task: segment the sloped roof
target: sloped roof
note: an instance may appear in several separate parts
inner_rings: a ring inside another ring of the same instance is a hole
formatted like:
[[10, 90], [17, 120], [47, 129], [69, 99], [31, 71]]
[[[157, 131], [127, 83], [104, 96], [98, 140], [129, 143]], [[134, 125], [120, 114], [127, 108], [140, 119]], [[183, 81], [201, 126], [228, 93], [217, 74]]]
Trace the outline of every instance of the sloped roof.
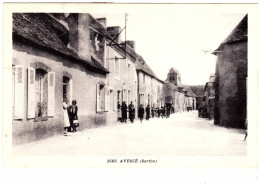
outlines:
[[163, 92], [165, 97], [170, 96], [171, 96], [174, 91], [178, 91], [178, 86], [174, 85], [173, 83], [165, 82], [164, 81], [163, 88]]
[[70, 57], [79, 61], [87, 65], [92, 69], [103, 72], [107, 73], [110, 72], [100, 64], [94, 63], [81, 58], [78, 54], [67, 47], [68, 40], [64, 39], [64, 35], [68, 34], [68, 30], [60, 23], [55, 19], [49, 15], [44, 13], [13, 13], [13, 38], [18, 40], [36, 44], [38, 46], [50, 49], [50, 50], [63, 55]]
[[191, 86], [186, 85], [182, 85], [183, 87], [183, 91], [187, 91], [187, 95], [191, 97], [196, 97], [196, 95], [195, 95], [190, 87]]
[[248, 30], [248, 15], [246, 15], [233, 30], [228, 36], [220, 45], [212, 54], [216, 55], [217, 53], [217, 51], [221, 51], [223, 49], [223, 45], [227, 43], [237, 42], [238, 41], [247, 40]]
[[189, 87], [191, 88], [191, 89], [196, 96], [200, 97], [204, 96], [204, 85], [193, 85]]
[[180, 75], [179, 71], [177, 69], [172, 67], [169, 72], [170, 73], [174, 72], [175, 73], [176, 73]]
[[[157, 77], [155, 73], [153, 71], [145, 61], [139, 54], [135, 52], [135, 50], [128, 45], [127, 44], [125, 45], [119, 45], [119, 43], [114, 43], [114, 41], [112, 45], [111, 43], [111, 47], [115, 49], [122, 54], [124, 54], [124, 51], [128, 58], [129, 57], [135, 64], [136, 70], [138, 70], [142, 71], [147, 74], [151, 76], [159, 81], [163, 83], [163, 81]], [[107, 35], [107, 39], [112, 40], [113, 40], [113, 37], [114, 33], [110, 33], [108, 30], [106, 34]], [[126, 46], [126, 48], [124, 47]]]

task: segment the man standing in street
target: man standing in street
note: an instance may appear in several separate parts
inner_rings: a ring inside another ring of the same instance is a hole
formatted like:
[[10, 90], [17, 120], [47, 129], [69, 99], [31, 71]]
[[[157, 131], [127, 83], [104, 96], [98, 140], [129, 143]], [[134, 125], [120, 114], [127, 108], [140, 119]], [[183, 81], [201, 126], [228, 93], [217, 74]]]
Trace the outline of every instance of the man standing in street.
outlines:
[[128, 107], [129, 113], [129, 118], [132, 123], [134, 122], [135, 113], [135, 109], [132, 100]]
[[150, 108], [149, 103], [146, 108], [146, 120], [149, 120], [150, 116]]
[[144, 109], [142, 104], [141, 104], [138, 110], [138, 116], [140, 119], [141, 124], [144, 116]]
[[126, 122], [127, 118], [127, 106], [125, 100], [122, 104], [121, 110], [122, 114], [122, 122]]

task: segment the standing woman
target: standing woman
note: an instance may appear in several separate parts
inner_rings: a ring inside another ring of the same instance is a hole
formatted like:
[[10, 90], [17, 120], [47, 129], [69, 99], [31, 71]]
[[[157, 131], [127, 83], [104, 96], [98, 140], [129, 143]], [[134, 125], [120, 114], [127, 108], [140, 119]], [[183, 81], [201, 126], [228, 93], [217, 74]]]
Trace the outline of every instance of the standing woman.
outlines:
[[142, 104], [141, 104], [138, 110], [138, 116], [140, 119], [141, 124], [144, 116], [144, 109]]
[[77, 115], [78, 109], [76, 100], [74, 100], [73, 99], [72, 104], [69, 108], [69, 111], [71, 123], [72, 130], [73, 128], [72, 132], [76, 132], [76, 128], [79, 126], [78, 117]]
[[146, 108], [146, 120], [149, 120], [150, 116], [150, 108], [149, 103]]
[[68, 106], [66, 97], [64, 97], [63, 104], [64, 119], [64, 135], [66, 135], [69, 127], [70, 127], [70, 123], [68, 115]]
[[125, 100], [122, 104], [122, 109], [121, 107], [122, 111], [121, 110], [122, 113], [122, 122], [126, 122], [127, 118], [127, 106]]

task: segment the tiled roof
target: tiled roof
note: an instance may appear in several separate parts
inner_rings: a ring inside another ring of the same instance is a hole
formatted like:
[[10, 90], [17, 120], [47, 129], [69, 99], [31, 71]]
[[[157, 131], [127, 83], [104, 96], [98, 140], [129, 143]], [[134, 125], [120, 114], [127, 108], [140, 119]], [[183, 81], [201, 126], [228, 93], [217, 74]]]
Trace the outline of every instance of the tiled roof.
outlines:
[[191, 88], [191, 89], [196, 96], [200, 97], [204, 96], [204, 85], [193, 85], [189, 87]]
[[[163, 83], [163, 81], [157, 77], [153, 71], [145, 61], [139, 54], [135, 52], [135, 50], [126, 44], [126, 52], [127, 57], [129, 57], [135, 64], [136, 70], [138, 70], [142, 71], [147, 74], [154, 78]], [[121, 45], [114, 43], [110, 46], [112, 47], [122, 54], [124, 54], [125, 52], [125, 45]], [[109, 33], [111, 32], [107, 31], [107, 39], [112, 41], [114, 33]]]
[[176, 73], [180, 75], [179, 71], [177, 69], [172, 67], [169, 72], [170, 73], [174, 72], [175, 73]]
[[214, 52], [211, 53], [215, 55], [217, 54], [217, 51], [221, 51], [223, 49], [223, 45], [227, 43], [237, 42], [238, 41], [247, 40], [248, 36], [247, 38], [248, 32], [248, 16], [247, 14], [233, 30], [229, 35], [220, 45]]
[[195, 95], [190, 87], [191, 86], [186, 85], [182, 85], [183, 87], [183, 91], [187, 91], [187, 95], [191, 97], [196, 97], [196, 95]]
[[78, 54], [67, 47], [68, 41], [64, 35], [68, 35], [68, 30], [61, 24], [56, 20], [49, 15], [44, 13], [13, 13], [13, 33], [14, 39], [16, 38], [20, 41], [25, 39], [27, 42], [34, 43], [38, 46], [50, 49], [50, 50], [65, 56], [71, 57], [85, 64], [91, 68], [91, 69], [107, 73], [110, 72], [102, 66], [97, 64], [90, 61], [85, 60], [78, 56]]
[[178, 86], [174, 85], [173, 83], [165, 82], [163, 85], [163, 92], [165, 97], [170, 96], [171, 96], [174, 91], [178, 91]]

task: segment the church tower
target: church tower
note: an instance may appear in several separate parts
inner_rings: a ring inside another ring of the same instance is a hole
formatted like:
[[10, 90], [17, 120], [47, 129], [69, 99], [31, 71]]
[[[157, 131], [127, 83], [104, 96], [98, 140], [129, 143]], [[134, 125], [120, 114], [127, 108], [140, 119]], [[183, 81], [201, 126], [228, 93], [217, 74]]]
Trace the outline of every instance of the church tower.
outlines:
[[173, 68], [171, 68], [167, 76], [166, 82], [167, 81], [171, 83], [172, 83], [177, 86], [181, 85], [181, 76], [178, 70]]

